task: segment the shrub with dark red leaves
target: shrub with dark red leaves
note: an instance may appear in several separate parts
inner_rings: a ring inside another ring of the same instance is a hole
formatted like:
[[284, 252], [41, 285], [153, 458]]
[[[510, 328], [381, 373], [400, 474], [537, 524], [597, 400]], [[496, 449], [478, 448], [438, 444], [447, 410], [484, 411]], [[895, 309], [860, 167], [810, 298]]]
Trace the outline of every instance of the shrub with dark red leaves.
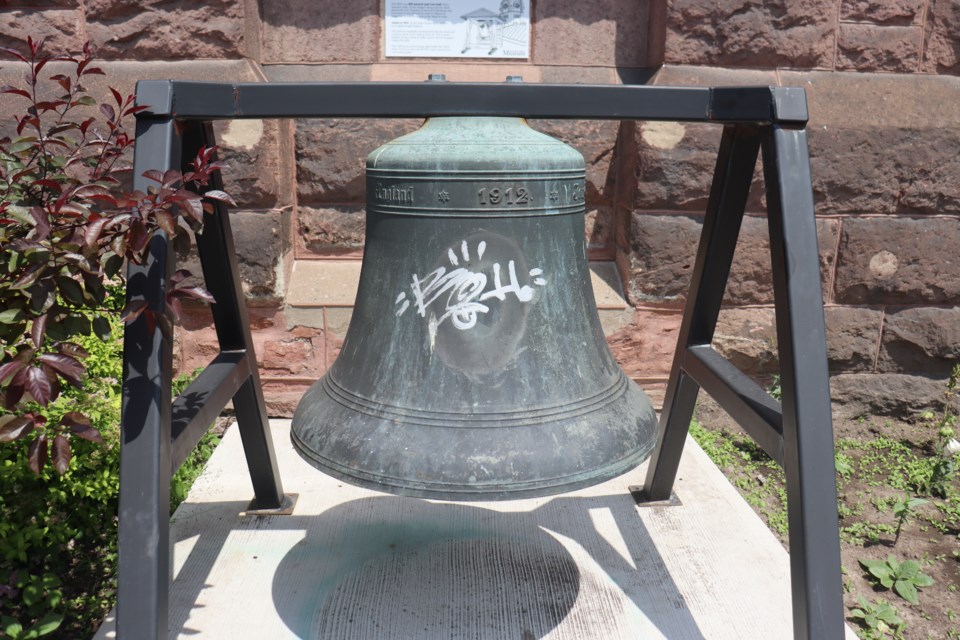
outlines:
[[[150, 171], [144, 176], [155, 184], [145, 193], [121, 188], [133, 140], [121, 124], [148, 106], [134, 104], [134, 99], [111, 88], [107, 102], [97, 102], [83, 86], [88, 77], [105, 73], [94, 64], [88, 45], [78, 57], [45, 54], [42, 42], [28, 39], [28, 52], [1, 49], [25, 66], [25, 85], [0, 88], [23, 105], [10, 124], [12, 134], [0, 140], [0, 398], [0, 442], [22, 441], [28, 448], [28, 465], [38, 475], [49, 460], [61, 474], [70, 466], [72, 437], [100, 442], [101, 435], [81, 412], [70, 412], [51, 425], [36, 408], [46, 406], [60, 395], [63, 385], [79, 386], [85, 373], [85, 350], [71, 338], [93, 332], [105, 340], [111, 332], [105, 314], [116, 312], [104, 306], [107, 285], [123, 279], [125, 264], [143, 262], [152, 238], [159, 232], [169, 236], [181, 252], [190, 247], [186, 226], [199, 231], [205, 215], [214, 213], [212, 199], [233, 203], [223, 191], [208, 191], [203, 198], [182, 185], [205, 186], [217, 168], [212, 147], [200, 150], [188, 173]], [[165, 313], [156, 314], [142, 301], [130, 302], [121, 314], [126, 322], [143, 315], [149, 324], [169, 332], [183, 296], [211, 300], [203, 289], [184, 285], [188, 272], [177, 272], [166, 298]]]

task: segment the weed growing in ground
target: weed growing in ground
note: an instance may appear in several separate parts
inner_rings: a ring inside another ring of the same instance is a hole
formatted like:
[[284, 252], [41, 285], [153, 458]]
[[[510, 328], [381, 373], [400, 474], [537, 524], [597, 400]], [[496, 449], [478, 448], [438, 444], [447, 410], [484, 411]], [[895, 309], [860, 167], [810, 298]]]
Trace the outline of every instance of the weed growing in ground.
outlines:
[[875, 602], [870, 601], [861, 596], [857, 598], [860, 607], [851, 610], [851, 618], [861, 624], [866, 632], [862, 637], [869, 640], [885, 638], [901, 638], [904, 623], [895, 607], [880, 598]]
[[916, 514], [916, 509], [923, 505], [928, 504], [928, 500], [912, 497], [908, 494], [895, 501], [892, 506], [892, 513], [897, 522], [895, 531], [894, 546], [899, 541], [904, 525], [908, 523]]
[[886, 560], [859, 560], [860, 564], [865, 568], [875, 581], [885, 588], [891, 589], [901, 597], [914, 605], [919, 604], [919, 595], [918, 590], [933, 585], [934, 581], [930, 576], [923, 573], [918, 562], [911, 560], [900, 562], [890, 554]]

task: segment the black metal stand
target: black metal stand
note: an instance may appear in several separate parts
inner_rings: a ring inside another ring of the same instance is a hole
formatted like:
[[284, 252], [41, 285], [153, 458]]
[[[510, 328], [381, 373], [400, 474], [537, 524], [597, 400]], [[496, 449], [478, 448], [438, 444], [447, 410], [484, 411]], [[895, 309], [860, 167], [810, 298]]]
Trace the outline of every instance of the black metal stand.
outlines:
[[[633, 86], [415, 83], [226, 84], [197, 82], [144, 81], [137, 85], [137, 103], [151, 107], [138, 115], [134, 187], [147, 190], [142, 174], [150, 169], [184, 168], [201, 146], [214, 144], [211, 119], [314, 117], [410, 117], [456, 115], [488, 115], [556, 118], [714, 122], [725, 127], [690, 290], [661, 420], [659, 444], [651, 460], [644, 492], [650, 501], [669, 498], [697, 395], [703, 386], [785, 470], [787, 481], [795, 638], [806, 640], [841, 639], [844, 634], [833, 446], [820, 275], [805, 126], [807, 119], [805, 93], [799, 89], [764, 87], [710, 89]], [[226, 403], [233, 399], [258, 508], [282, 508], [284, 499], [268, 427], [226, 208], [219, 204], [197, 240], [205, 281], [216, 300], [212, 310], [221, 352], [176, 401], [171, 398], [172, 344], [158, 327], [150, 327], [142, 316], [126, 328], [123, 397], [117, 633], [121, 640], [161, 640], [168, 636], [168, 592], [171, 572], [168, 505], [170, 478]], [[758, 154], [761, 147], [767, 194], [783, 407], [710, 347]], [[175, 259], [165, 236], [154, 240], [149, 262], [129, 270], [128, 299], [142, 299], [160, 313]]]

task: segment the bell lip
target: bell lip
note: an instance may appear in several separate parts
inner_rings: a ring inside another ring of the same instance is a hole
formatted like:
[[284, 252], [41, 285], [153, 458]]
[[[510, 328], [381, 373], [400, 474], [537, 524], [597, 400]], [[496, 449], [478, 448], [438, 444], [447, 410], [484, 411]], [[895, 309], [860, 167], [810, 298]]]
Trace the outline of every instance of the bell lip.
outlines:
[[505, 501], [556, 496], [606, 482], [633, 470], [649, 458], [657, 442], [655, 437], [628, 455], [600, 468], [551, 479], [544, 479], [513, 484], [491, 484], [484, 488], [480, 485], [463, 485], [432, 483], [438, 488], [430, 488], [422, 484], [413, 484], [406, 480], [373, 475], [353, 469], [344, 472], [345, 467], [320, 456], [302, 444], [295, 430], [291, 430], [290, 435], [292, 444], [299, 455], [312, 466], [330, 477], [361, 488], [370, 489], [397, 496], [455, 502]]

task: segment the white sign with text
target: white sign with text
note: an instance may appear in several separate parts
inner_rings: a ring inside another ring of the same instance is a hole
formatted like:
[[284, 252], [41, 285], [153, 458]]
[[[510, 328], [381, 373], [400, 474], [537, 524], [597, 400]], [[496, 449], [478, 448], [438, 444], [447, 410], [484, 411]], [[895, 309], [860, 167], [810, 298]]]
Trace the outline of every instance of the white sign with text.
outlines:
[[385, 56], [390, 57], [512, 58], [529, 58], [530, 30], [530, 0], [385, 0]]

